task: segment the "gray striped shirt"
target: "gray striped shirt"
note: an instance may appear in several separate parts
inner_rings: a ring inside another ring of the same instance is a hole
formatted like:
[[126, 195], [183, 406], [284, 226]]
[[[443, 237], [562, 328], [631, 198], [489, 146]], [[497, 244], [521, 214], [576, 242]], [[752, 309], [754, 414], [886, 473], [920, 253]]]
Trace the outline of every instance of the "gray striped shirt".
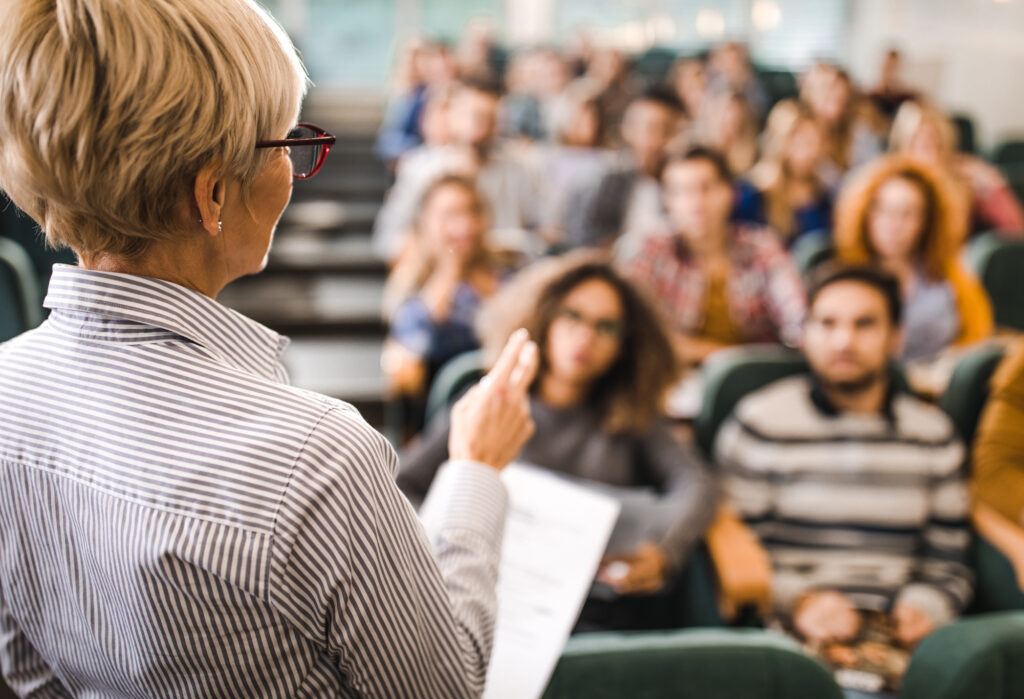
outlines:
[[289, 386], [279, 358], [286, 339], [204, 296], [166, 281], [56, 266], [47, 298], [52, 315], [41, 327], [0, 346], [0, 657], [5, 679], [18, 692], [35, 696], [174, 697], [472, 696], [481, 693], [492, 644], [497, 565], [508, 499], [495, 470], [469, 461], [447, 464], [434, 496], [444, 499], [435, 520], [422, 525], [393, 482], [397, 461], [393, 450], [348, 404]]
[[715, 452], [729, 501], [755, 529], [768, 550], [774, 567], [773, 592], [778, 612], [787, 613], [799, 595], [814, 589], [835, 589], [847, 593], [859, 607], [882, 610], [894, 603], [911, 602], [940, 625], [959, 613], [970, 599], [972, 576], [965, 563], [969, 539], [964, 450], [947, 415], [907, 394], [895, 393], [884, 415], [860, 415], [835, 411], [806, 375], [780, 380], [742, 400], [716, 440]]

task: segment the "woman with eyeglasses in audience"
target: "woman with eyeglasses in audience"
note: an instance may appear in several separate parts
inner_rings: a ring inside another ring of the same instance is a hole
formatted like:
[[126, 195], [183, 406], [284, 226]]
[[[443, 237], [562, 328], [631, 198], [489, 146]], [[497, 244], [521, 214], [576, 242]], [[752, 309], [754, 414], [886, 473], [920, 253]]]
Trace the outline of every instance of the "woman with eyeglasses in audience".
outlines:
[[1024, 210], [1005, 178], [996, 167], [976, 156], [958, 151], [956, 131], [948, 117], [934, 106], [923, 101], [909, 101], [900, 106], [893, 123], [890, 138], [890, 146], [892, 150], [939, 169], [954, 183], [957, 195], [964, 199], [968, 214], [969, 234], [993, 229], [1017, 237], [1024, 237]]
[[[591, 601], [584, 610], [579, 628], [645, 628], [670, 621], [659, 617], [659, 605], [668, 602], [658, 591], [667, 591], [709, 522], [715, 505], [712, 484], [698, 455], [675, 439], [661, 413], [662, 399], [676, 376], [672, 346], [652, 307], [601, 255], [580, 251], [537, 263], [503, 288], [481, 313], [480, 329], [486, 355], [492, 358], [514, 328], [524, 326], [538, 342], [541, 366], [530, 390], [530, 404], [536, 430], [516, 459], [580, 479], [613, 486], [655, 488], [676, 514], [659, 539], [642, 543], [633, 551], [606, 561], [597, 577], [624, 597], [614, 602]], [[447, 459], [448, 421], [446, 417], [429, 426], [423, 438], [402, 459], [397, 483], [415, 504], [423, 500], [438, 468]], [[615, 576], [612, 563], [625, 563], [625, 574]]]
[[834, 238], [838, 260], [844, 263], [875, 263], [887, 269], [899, 279], [905, 297], [903, 360], [918, 360], [936, 356], [948, 347], [972, 343], [988, 337], [993, 331], [993, 317], [990, 303], [982, 286], [963, 266], [958, 257], [964, 236], [964, 219], [958, 201], [939, 170], [902, 156], [889, 155], [868, 166], [844, 187], [836, 207], [836, 228]]
[[739, 186], [734, 218], [767, 224], [780, 234], [785, 245], [790, 246], [807, 233], [817, 232], [826, 236], [831, 232], [832, 196], [820, 173], [825, 159], [825, 137], [822, 127], [808, 107], [794, 100], [786, 100], [776, 105], [770, 112], [762, 139], [762, 158]]
[[442, 365], [454, 356], [479, 347], [472, 328], [481, 302], [496, 290], [501, 276], [497, 256], [488, 243], [488, 216], [486, 203], [472, 180], [460, 175], [451, 174], [440, 177], [427, 188], [422, 198], [409, 249], [405, 250], [389, 276], [385, 290], [384, 309], [390, 327], [389, 340], [384, 352], [383, 367], [394, 392], [401, 396], [419, 397]]

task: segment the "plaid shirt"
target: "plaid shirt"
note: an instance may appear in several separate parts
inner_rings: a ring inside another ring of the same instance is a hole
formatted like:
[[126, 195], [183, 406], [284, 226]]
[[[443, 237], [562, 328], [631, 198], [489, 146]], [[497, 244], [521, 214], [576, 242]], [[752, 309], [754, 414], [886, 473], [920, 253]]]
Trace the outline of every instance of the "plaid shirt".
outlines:
[[[774, 232], [767, 228], [748, 224], [737, 224], [733, 227], [729, 248], [732, 269], [727, 280], [726, 289], [730, 319], [744, 342], [782, 342], [788, 345], [796, 345], [806, 310], [805, 296], [799, 273]], [[707, 276], [688, 252], [681, 238], [674, 235], [658, 235], [646, 239], [639, 253], [626, 264], [626, 273], [650, 291], [676, 330], [692, 334], [702, 327], [706, 311]]]

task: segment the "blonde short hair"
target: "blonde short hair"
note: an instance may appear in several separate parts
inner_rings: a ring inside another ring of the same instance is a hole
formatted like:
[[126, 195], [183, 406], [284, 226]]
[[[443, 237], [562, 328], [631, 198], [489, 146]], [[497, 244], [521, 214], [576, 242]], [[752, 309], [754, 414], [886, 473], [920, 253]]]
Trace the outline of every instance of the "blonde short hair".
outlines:
[[140, 255], [152, 241], [172, 239], [183, 223], [180, 205], [201, 168], [214, 164], [223, 175], [237, 177], [246, 192], [267, 159], [268, 149], [255, 149], [256, 140], [279, 138], [296, 119], [307, 84], [305, 72], [291, 42], [277, 23], [252, 0], [7, 0], [0, 15], [0, 187], [43, 228], [51, 245], [71, 248], [80, 254]]

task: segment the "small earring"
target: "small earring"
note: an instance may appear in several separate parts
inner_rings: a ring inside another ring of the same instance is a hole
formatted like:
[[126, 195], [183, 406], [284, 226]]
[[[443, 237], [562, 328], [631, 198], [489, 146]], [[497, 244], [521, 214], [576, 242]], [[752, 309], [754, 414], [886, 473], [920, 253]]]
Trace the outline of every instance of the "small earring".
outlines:
[[218, 233], [221, 234], [223, 233], [223, 223], [222, 221], [218, 221]]

